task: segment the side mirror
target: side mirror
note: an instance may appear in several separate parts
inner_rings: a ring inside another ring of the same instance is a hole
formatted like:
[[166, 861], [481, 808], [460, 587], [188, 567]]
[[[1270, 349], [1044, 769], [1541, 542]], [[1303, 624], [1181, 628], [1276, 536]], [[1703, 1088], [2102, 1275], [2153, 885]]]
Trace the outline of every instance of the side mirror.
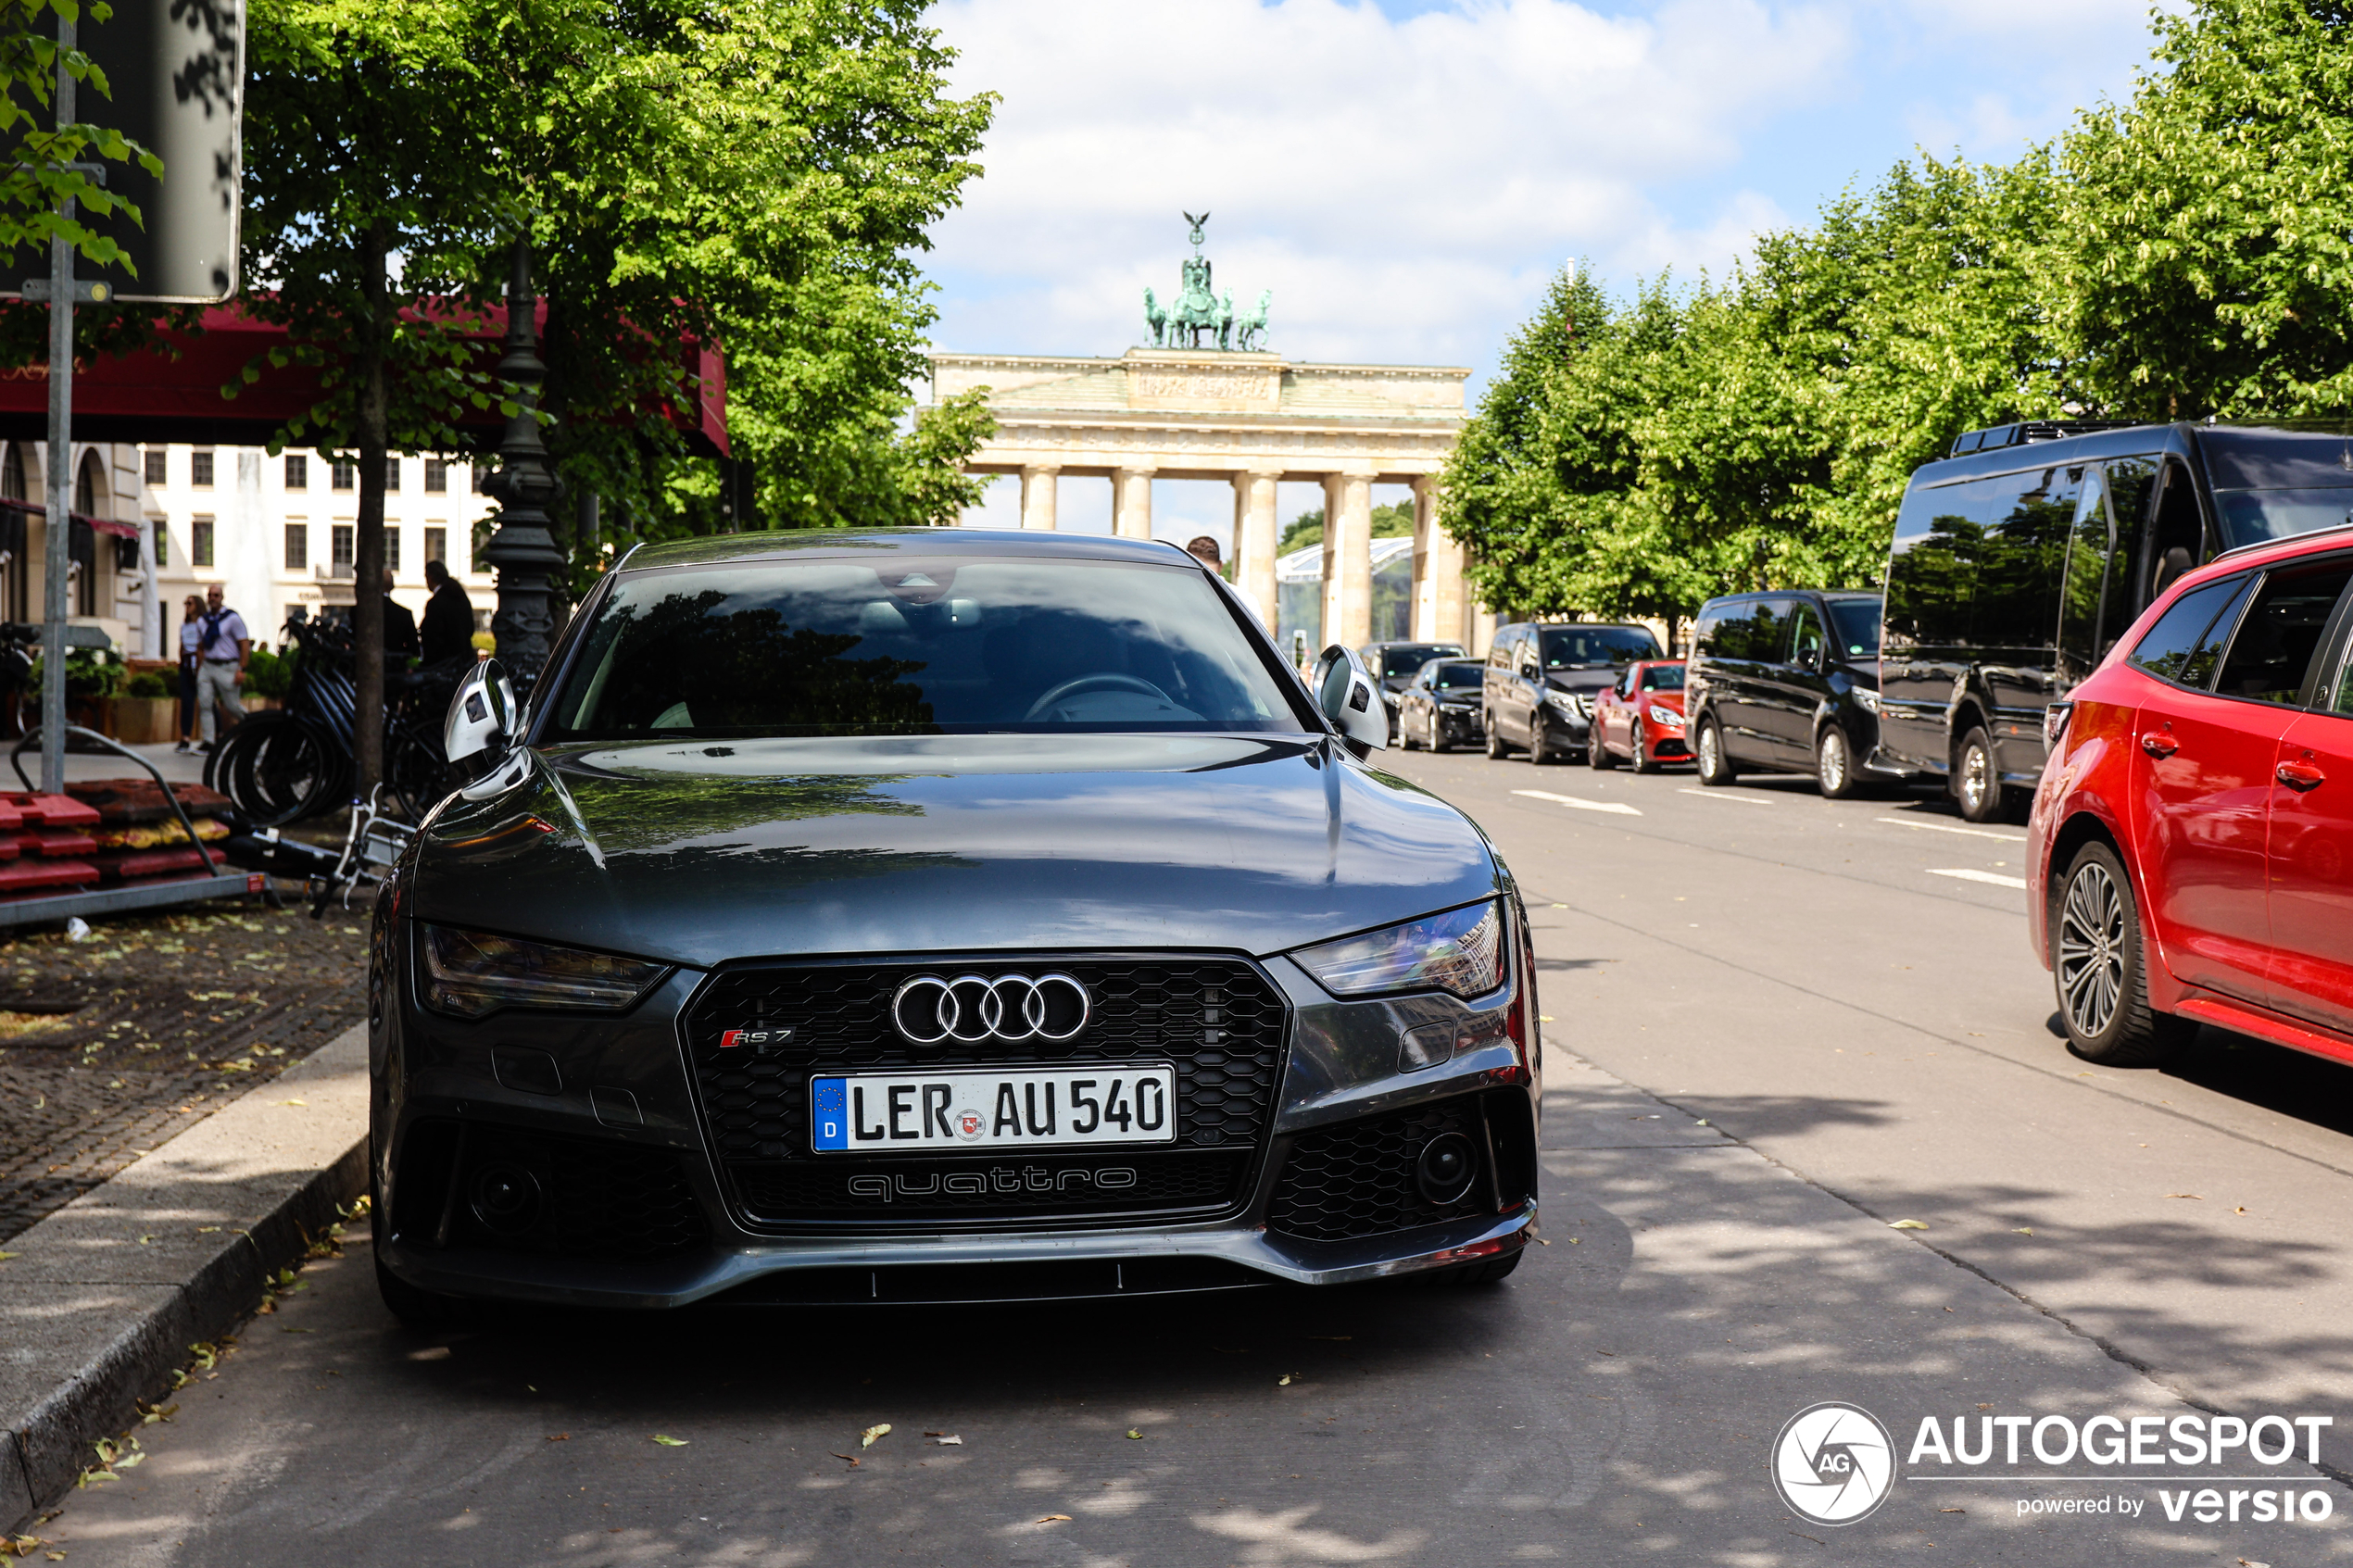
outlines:
[[468, 772], [479, 772], [496, 765], [510, 751], [519, 729], [515, 692], [498, 661], [492, 659], [477, 662], [459, 681], [444, 725], [445, 752], [450, 763], [463, 767]]
[[1389, 723], [1385, 705], [1364, 662], [1354, 651], [1337, 645], [1327, 647], [1317, 662], [1314, 683], [1321, 709], [1346, 740], [1366, 749], [1385, 749], [1389, 743]]

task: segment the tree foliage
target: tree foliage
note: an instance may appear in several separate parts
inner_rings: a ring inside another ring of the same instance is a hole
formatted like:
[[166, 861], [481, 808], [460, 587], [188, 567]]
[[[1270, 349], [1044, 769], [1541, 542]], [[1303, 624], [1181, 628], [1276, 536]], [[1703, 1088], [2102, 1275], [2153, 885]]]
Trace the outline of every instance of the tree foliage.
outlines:
[[2353, 414], [2353, 11], [2330, 0], [2205, 0], [2185, 15], [2158, 19], [2154, 56], [2128, 104], [2088, 109], [2068, 134], [2005, 167], [1919, 157], [1828, 204], [1812, 225], [1767, 234], [1730, 277], [1680, 287], [1663, 276], [1613, 300], [1582, 267], [1564, 271], [1507, 351], [1445, 474], [1443, 526], [1472, 547], [1472, 578], [1489, 605], [1516, 613], [1686, 616], [1711, 594], [1773, 585], [1876, 587], [1907, 477], [1964, 431], [2019, 419]]

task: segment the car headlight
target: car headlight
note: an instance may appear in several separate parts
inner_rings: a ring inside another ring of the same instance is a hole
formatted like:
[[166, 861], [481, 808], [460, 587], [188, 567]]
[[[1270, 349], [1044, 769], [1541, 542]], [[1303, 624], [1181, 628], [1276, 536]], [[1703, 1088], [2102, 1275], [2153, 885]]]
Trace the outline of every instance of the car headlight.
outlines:
[[488, 934], [422, 924], [421, 934], [427, 977], [424, 1001], [438, 1011], [475, 1019], [506, 1006], [623, 1010], [635, 1003], [668, 972], [668, 965]]
[[1877, 690], [1858, 687], [1855, 689], [1854, 694], [1860, 705], [1876, 716], [1880, 713], [1880, 694]]
[[1680, 727], [1684, 721], [1684, 715], [1662, 705], [1653, 704], [1648, 708], [1648, 716], [1653, 722], [1666, 727]]
[[1545, 700], [1559, 711], [1581, 718], [1589, 718], [1592, 711], [1592, 698], [1584, 694], [1557, 691], [1547, 691]]
[[1504, 981], [1503, 926], [1499, 904], [1492, 900], [1294, 952], [1291, 956], [1327, 988], [1338, 996], [1357, 997], [1437, 989], [1468, 999], [1491, 992]]

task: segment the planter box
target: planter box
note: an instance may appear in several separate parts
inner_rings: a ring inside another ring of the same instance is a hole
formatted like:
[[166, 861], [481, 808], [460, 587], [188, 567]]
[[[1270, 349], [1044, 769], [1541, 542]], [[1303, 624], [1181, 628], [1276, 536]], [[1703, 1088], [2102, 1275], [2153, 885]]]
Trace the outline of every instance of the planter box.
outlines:
[[111, 700], [113, 737], [130, 746], [170, 742], [176, 739], [178, 704], [175, 698], [146, 698], [119, 697]]

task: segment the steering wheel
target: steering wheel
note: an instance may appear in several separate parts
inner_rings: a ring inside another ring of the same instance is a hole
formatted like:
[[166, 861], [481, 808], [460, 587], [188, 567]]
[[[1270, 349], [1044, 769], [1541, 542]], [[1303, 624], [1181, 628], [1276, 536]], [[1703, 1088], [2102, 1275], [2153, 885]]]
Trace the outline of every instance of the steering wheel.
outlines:
[[1142, 679], [1126, 674], [1106, 672], [1088, 675], [1065, 682], [1051, 689], [1036, 700], [1025, 715], [1024, 722], [1042, 721], [1045, 714], [1059, 702], [1070, 696], [1091, 691], [1125, 690], [1146, 695], [1173, 708], [1177, 706], [1159, 687]]

